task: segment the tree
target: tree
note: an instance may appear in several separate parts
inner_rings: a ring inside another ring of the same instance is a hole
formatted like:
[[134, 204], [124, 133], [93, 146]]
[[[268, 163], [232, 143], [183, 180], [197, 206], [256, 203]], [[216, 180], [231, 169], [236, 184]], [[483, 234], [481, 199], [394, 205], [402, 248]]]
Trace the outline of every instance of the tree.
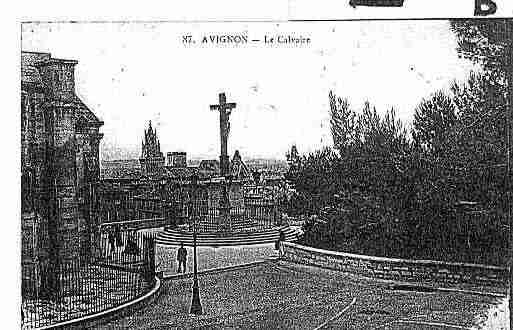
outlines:
[[[511, 182], [512, 178], [511, 151], [512, 139], [513, 87], [513, 20], [509, 19], [502, 20], [482, 20], [454, 21], [450, 24], [458, 36], [459, 50], [460, 54], [476, 62], [481, 63], [485, 70], [491, 71], [496, 77], [497, 81], [508, 88], [507, 93], [509, 107], [506, 117], [507, 128], [505, 138], [507, 147], [506, 152], [506, 163], [505, 188], [507, 217], [510, 226], [509, 235], [512, 235], [511, 223], [512, 213], [511, 199], [512, 199]], [[510, 268], [513, 268], [513, 250], [510, 242]], [[509, 305], [510, 313], [513, 313], [513, 299], [509, 299]], [[513, 291], [513, 282], [510, 280], [510, 292]], [[510, 320], [510, 328], [513, 328], [513, 317]], [[510, 241], [513, 239], [509, 237]]]
[[451, 20], [451, 27], [457, 37], [458, 47], [458, 51], [460, 55], [482, 65], [485, 70], [494, 71], [498, 71], [504, 73], [510, 63], [512, 40], [511, 31], [513, 31], [513, 20], [509, 19], [499, 20], [466, 19], [464, 20]]
[[450, 154], [451, 158], [448, 162], [460, 169], [457, 177], [460, 193], [464, 197], [470, 200], [477, 200], [486, 208], [499, 208], [504, 211], [507, 207], [505, 197], [501, 202], [498, 198], [505, 189], [504, 180], [506, 173], [506, 158], [507, 142], [504, 138], [507, 134], [507, 121], [508, 109], [505, 86], [497, 82], [493, 75], [483, 74], [472, 74], [466, 84], [456, 84], [452, 85], [453, 98], [459, 118], [452, 137]]
[[338, 175], [334, 172], [338, 161], [338, 157], [334, 151], [328, 147], [321, 149], [302, 157], [298, 171], [294, 181], [295, 188], [300, 195], [304, 196], [312, 211], [318, 210], [331, 202], [334, 194], [338, 191]]
[[[407, 131], [393, 108], [380, 115], [368, 101], [359, 112], [354, 111], [348, 101], [330, 92], [330, 123], [335, 149], [339, 151], [338, 157], [331, 157], [329, 152], [320, 150], [302, 158], [295, 183], [301, 199], [298, 204], [310, 206], [308, 211], [319, 216], [319, 221], [309, 221], [305, 227], [305, 238], [309, 244], [364, 253], [413, 258], [425, 258], [500, 264], [504, 264], [507, 240], [501, 220], [507, 207], [504, 201], [504, 172], [508, 110], [508, 81], [513, 81], [508, 76], [508, 41], [493, 35], [498, 25], [471, 21], [459, 21], [452, 24], [460, 41], [459, 53], [481, 64], [483, 69], [471, 75], [466, 83], [454, 83], [449, 91], [440, 91], [421, 101], [416, 108], [410, 142]], [[454, 206], [461, 200], [478, 202], [481, 208], [469, 229], [469, 221]], [[467, 245], [467, 236], [473, 239], [472, 250]]]
[[358, 119], [358, 129], [362, 143], [362, 151], [370, 155], [377, 156], [390, 156], [394, 154], [402, 154], [408, 147], [407, 132], [401, 120], [397, 118], [394, 108], [388, 109], [382, 117], [378, 114], [376, 108], [370, 106], [369, 102], [365, 102], [362, 112]]
[[506, 143], [504, 138], [507, 132], [506, 127], [508, 109], [505, 86], [497, 82], [493, 76], [485, 73], [481, 74], [472, 73], [465, 84], [452, 84], [453, 99], [459, 119], [457, 125], [454, 126], [454, 144], [453, 152], [457, 153], [463, 165], [480, 166], [496, 165], [504, 162]]
[[393, 108], [385, 112], [383, 116], [378, 115], [376, 108], [372, 106], [366, 101], [361, 112], [357, 113], [352, 110], [347, 98], [337, 97], [331, 90], [329, 94], [330, 104], [330, 127], [333, 139], [335, 149], [339, 150], [342, 156], [354, 156], [355, 153], [362, 155], [362, 153], [376, 157], [392, 153], [401, 153], [408, 144], [407, 137], [407, 132], [403, 124], [400, 119], [396, 118], [396, 114]]
[[412, 132], [412, 136], [415, 144], [429, 153], [434, 154], [438, 154], [446, 149], [450, 133], [456, 123], [457, 118], [456, 113], [456, 109], [451, 97], [439, 90], [427, 99], [423, 99], [419, 105], [415, 109]]
[[357, 116], [355, 112], [351, 110], [348, 100], [346, 98], [336, 97], [334, 93], [331, 90], [329, 94], [330, 106], [330, 124], [331, 132], [335, 149], [339, 150], [340, 153], [344, 153], [347, 149], [356, 142], [358, 138], [356, 129], [357, 121]]

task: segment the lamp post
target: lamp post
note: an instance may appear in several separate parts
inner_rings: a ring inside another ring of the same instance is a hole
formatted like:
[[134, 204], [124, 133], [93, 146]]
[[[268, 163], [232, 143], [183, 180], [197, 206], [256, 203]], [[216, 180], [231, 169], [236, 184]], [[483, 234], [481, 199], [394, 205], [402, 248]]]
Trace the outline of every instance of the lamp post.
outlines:
[[167, 180], [164, 178], [162, 178], [159, 183], [160, 183], [160, 198], [161, 216], [162, 218], [166, 218], [165, 209], [165, 205], [167, 201], [166, 194], [166, 189]]
[[116, 218], [115, 222], [120, 221], [119, 218], [119, 208], [120, 210], [121, 201], [118, 199], [116, 199], [115, 202], [115, 212]]
[[[195, 213], [195, 209], [192, 199], [191, 202], [191, 210], [190, 215], [193, 220], [193, 244], [194, 248], [193, 265], [193, 277], [192, 298], [190, 310], [190, 314], [201, 315], [203, 314], [200, 298], [199, 291], [199, 287], [197, 273], [197, 223]], [[194, 198], [196, 195], [196, 191], [198, 184], [198, 175], [192, 175], [191, 178], [191, 190], [192, 188], [191, 197], [194, 193]]]

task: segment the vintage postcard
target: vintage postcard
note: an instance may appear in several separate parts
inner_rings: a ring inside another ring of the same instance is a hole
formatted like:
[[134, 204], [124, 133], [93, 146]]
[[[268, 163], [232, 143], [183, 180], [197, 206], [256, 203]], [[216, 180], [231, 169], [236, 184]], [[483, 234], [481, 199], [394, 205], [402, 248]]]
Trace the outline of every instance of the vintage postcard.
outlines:
[[[513, 72], [513, 19], [484, 17], [480, 18], [248, 22], [100, 21], [28, 21], [21, 23], [20, 83], [21, 155], [21, 302], [18, 316], [23, 329], [510, 329], [511, 195]], [[370, 5], [364, 1], [351, 1], [351, 10]], [[396, 8], [408, 4], [408, 0], [393, 3]], [[489, 2], [481, 11], [493, 10]]]

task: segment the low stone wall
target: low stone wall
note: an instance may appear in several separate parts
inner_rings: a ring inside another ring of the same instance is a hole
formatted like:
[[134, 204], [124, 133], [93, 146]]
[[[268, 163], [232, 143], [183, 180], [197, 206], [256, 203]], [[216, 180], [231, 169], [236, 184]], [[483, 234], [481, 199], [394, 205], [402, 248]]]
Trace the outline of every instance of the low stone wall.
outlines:
[[502, 267], [462, 263], [455, 263], [427, 260], [414, 260], [376, 257], [331, 251], [313, 248], [288, 242], [284, 242], [284, 259], [295, 263], [312, 265], [341, 271], [357, 275], [387, 280], [395, 280], [405, 282], [441, 282], [449, 284], [454, 283], [470, 283], [475, 285], [494, 286], [507, 286], [509, 273], [507, 268]]

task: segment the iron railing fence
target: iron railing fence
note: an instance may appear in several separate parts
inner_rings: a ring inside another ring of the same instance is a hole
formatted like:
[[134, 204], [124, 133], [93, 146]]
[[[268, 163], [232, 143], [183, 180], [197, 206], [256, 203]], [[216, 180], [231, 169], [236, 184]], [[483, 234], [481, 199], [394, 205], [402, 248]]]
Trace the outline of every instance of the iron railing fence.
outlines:
[[197, 222], [197, 232], [208, 232], [223, 231], [227, 228], [231, 231], [253, 231], [269, 229], [282, 225], [282, 218], [279, 206], [274, 200], [266, 199], [246, 199], [235, 203], [231, 203], [228, 220], [226, 220], [222, 217], [221, 213], [217, 205], [211, 205], [208, 200], [195, 200], [189, 201], [184, 209], [187, 209], [186, 214], [181, 215], [185, 220], [189, 230], [193, 230], [192, 225]]
[[281, 191], [279, 186], [245, 185], [235, 192], [230, 190], [230, 216], [228, 221], [223, 221], [219, 209], [222, 197], [219, 190], [207, 190], [204, 186], [191, 190], [177, 189], [170, 192], [157, 189], [150, 194], [143, 194], [138, 197], [121, 195], [113, 198], [124, 198], [119, 200], [110, 200], [104, 205], [93, 207], [93, 213], [97, 223], [134, 221], [140, 219], [165, 219], [165, 224], [171, 226], [190, 225], [193, 215], [198, 223], [198, 231], [220, 231], [230, 227], [232, 231], [245, 230], [259, 230], [271, 228], [282, 223], [282, 211], [279, 198]]
[[114, 250], [109, 250], [110, 246], [108, 234], [102, 235], [102, 240], [107, 242], [99, 242], [102, 252], [93, 260], [66, 260], [59, 263], [34, 263], [22, 266], [22, 319], [23, 329], [32, 329], [50, 325], [103, 311], [134, 299], [146, 293], [153, 287], [155, 278], [155, 233], [119, 232]]
[[102, 226], [100, 230], [99, 247], [96, 257], [96, 262], [103, 265], [107, 265], [111, 267], [119, 267], [125, 269], [137, 271], [141, 270], [142, 266], [152, 264], [152, 253], [154, 256], [154, 247], [150, 246], [157, 234], [153, 232], [140, 232], [134, 229], [115, 224], [107, 226]]

